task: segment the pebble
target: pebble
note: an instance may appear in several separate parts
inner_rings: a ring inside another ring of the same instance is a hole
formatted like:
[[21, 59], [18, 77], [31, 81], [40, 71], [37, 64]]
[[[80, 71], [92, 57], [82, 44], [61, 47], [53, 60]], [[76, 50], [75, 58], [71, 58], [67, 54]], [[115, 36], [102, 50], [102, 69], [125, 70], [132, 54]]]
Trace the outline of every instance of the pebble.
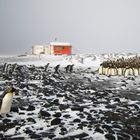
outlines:
[[27, 121], [30, 122], [36, 123], [36, 121], [32, 118], [27, 118]]
[[51, 125], [59, 125], [61, 123], [61, 119], [57, 118], [56, 118], [51, 121]]
[[115, 136], [114, 136], [111, 134], [105, 134], [105, 138], [108, 140], [115, 140]]
[[50, 117], [52, 115], [50, 113], [46, 111], [40, 110], [39, 115], [40, 113], [41, 117]]
[[82, 121], [78, 118], [77, 118], [72, 121], [76, 123], [78, 123]]
[[74, 106], [70, 109], [73, 111], [78, 111], [83, 112], [84, 108], [79, 106]]
[[101, 128], [97, 127], [97, 129], [96, 127], [94, 131], [98, 132], [103, 134], [104, 132]]
[[36, 108], [32, 105], [29, 105], [27, 109], [27, 111], [34, 111], [35, 109]]
[[61, 117], [62, 113], [61, 115], [61, 112], [55, 112], [57, 113], [53, 114], [53, 116], [58, 118]]
[[19, 110], [18, 107], [11, 107], [11, 112], [17, 112], [18, 114]]

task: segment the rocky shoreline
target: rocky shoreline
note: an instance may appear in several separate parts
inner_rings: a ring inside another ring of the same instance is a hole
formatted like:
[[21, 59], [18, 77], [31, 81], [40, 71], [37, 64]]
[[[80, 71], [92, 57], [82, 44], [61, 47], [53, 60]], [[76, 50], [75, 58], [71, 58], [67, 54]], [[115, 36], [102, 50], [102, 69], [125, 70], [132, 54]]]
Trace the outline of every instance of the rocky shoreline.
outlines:
[[[0, 118], [0, 139], [36, 139], [40, 140], [44, 139], [57, 140], [73, 140], [77, 139], [82, 140], [90, 140], [94, 139], [99, 140], [127, 140], [139, 140], [140, 138], [140, 77], [131, 77], [125, 78], [120, 76], [108, 77], [100, 75], [90, 69], [82, 70], [84, 69], [76, 69], [76, 67], [72, 73], [67, 73], [64, 71], [60, 71], [59, 73], [55, 73], [52, 69], [45, 71], [44, 70], [45, 67], [28, 66], [23, 66], [25, 70], [18, 69], [13, 73], [0, 73], [0, 88], [1, 92], [9, 85], [13, 85], [17, 90], [13, 103], [11, 111], [6, 118]], [[2, 71], [3, 66], [1, 66]]]

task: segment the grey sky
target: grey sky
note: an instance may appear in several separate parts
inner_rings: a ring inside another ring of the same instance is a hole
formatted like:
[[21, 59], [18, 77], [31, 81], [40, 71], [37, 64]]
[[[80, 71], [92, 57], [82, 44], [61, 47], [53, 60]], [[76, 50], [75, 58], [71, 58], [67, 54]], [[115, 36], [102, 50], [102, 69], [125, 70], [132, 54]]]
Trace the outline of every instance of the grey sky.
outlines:
[[140, 0], [0, 0], [0, 54], [21, 54], [29, 50], [33, 44], [46, 44], [53, 40], [57, 37], [59, 41], [63, 41], [70, 42], [73, 46], [73, 53], [106, 53], [115, 52], [119, 53], [126, 52], [140, 52]]

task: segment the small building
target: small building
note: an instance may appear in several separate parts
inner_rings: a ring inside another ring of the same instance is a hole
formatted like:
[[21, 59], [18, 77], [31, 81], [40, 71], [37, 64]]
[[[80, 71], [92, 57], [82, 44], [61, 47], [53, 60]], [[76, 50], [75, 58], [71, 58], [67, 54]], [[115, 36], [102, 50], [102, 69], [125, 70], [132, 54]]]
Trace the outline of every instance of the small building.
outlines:
[[36, 45], [32, 46], [32, 54], [36, 55], [44, 53], [45, 49], [45, 46], [41, 45]]
[[70, 43], [60, 42], [52, 42], [48, 45], [36, 45], [32, 46], [32, 54], [37, 55], [41, 54], [52, 55], [52, 54], [55, 55], [71, 55], [71, 53], [72, 47]]
[[71, 55], [71, 51], [72, 47], [70, 43], [58, 42], [51, 42], [50, 45], [51, 49], [52, 48], [54, 56], [55, 55]]

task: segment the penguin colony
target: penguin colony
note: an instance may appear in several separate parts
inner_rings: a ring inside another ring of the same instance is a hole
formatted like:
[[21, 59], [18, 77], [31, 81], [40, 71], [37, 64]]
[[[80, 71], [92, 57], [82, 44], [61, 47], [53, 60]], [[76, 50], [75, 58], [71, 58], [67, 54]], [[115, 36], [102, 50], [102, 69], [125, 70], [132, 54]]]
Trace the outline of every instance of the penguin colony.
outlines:
[[[8, 74], [13, 74], [18, 72], [19, 74], [20, 72], [23, 73], [26, 71], [33, 70], [35, 70], [35, 66], [34, 65], [30, 65], [28, 68], [26, 65], [19, 65], [15, 63], [16, 64], [11, 64], [5, 63], [3, 66], [2, 71], [3, 73]], [[66, 73], [70, 73], [74, 71], [73, 70], [74, 64], [70, 64], [72, 65], [68, 65], [64, 68]], [[55, 66], [54, 69], [54, 73], [59, 73], [60, 71], [60, 64], [59, 64]], [[50, 63], [48, 63], [43, 67], [45, 68], [42, 67], [43, 70], [44, 68], [44, 72], [48, 72], [47, 71], [49, 67]], [[24, 74], [26, 75], [28, 73]]]
[[[140, 85], [140, 77], [135, 77], [136, 80], [133, 81], [129, 79], [121, 77], [115, 78], [112, 77], [108, 78], [98, 75], [90, 69], [80, 68], [77, 69], [71, 65], [64, 68], [60, 65], [56, 67], [51, 67], [51, 64], [46, 64], [46, 66], [25, 65], [11, 64], [7, 64], [0, 65], [0, 91], [4, 91], [4, 88], [12, 84], [16, 89], [16, 95], [14, 98], [10, 112], [6, 118], [0, 118], [0, 139], [13, 139], [22, 140], [26, 139], [49, 140], [76, 140], [74, 139], [83, 140], [101, 139], [114, 140], [140, 140], [140, 99], [138, 85]], [[95, 138], [98, 134], [99, 138]]]
[[127, 77], [131, 75], [132, 76], [136, 76], [140, 75], [140, 57], [135, 57], [126, 59], [123, 58], [115, 60], [109, 60], [105, 61], [102, 63], [101, 63], [99, 68], [98, 71], [100, 75], [113, 76], [117, 76], [115, 75]]

